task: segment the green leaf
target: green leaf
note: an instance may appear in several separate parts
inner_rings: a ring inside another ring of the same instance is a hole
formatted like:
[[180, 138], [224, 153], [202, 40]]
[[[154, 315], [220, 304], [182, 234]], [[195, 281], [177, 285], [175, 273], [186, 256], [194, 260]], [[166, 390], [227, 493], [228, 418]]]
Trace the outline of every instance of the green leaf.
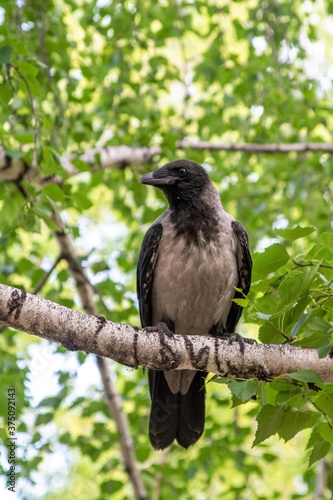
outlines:
[[330, 442], [329, 444], [326, 440], [320, 439], [314, 444], [309, 460], [309, 466], [313, 465], [314, 463], [323, 458], [327, 455], [331, 447]]
[[281, 299], [284, 304], [291, 304], [307, 291], [315, 278], [318, 270], [317, 266], [310, 268], [297, 269], [289, 273], [287, 277], [283, 280], [278, 289], [279, 293]]
[[123, 486], [123, 482], [116, 480], [110, 480], [102, 483], [101, 484], [101, 492], [104, 494], [112, 494], [120, 490]]
[[59, 157], [53, 149], [49, 147], [44, 147], [42, 153], [42, 161], [39, 162], [39, 169], [46, 175], [60, 174], [64, 174], [62, 166], [60, 162]]
[[310, 285], [316, 277], [317, 271], [317, 266], [312, 268], [308, 268], [298, 269], [291, 272], [288, 275], [281, 283], [278, 289], [279, 294], [282, 302], [287, 305], [292, 303], [308, 290]]
[[23, 154], [22, 151], [18, 150], [14, 150], [9, 148], [7, 148], [4, 150], [7, 155], [12, 159], [18, 159], [22, 158]]
[[72, 440], [71, 436], [69, 432], [65, 432], [61, 434], [59, 434], [59, 442], [63, 444], [70, 445], [71, 445], [72, 441]]
[[333, 394], [327, 392], [323, 390], [316, 400], [316, 404], [321, 411], [331, 419], [333, 419]]
[[283, 422], [278, 432], [279, 436], [286, 442], [293, 438], [296, 434], [307, 427], [309, 422], [311, 419], [311, 414], [298, 411], [287, 411], [285, 413]]
[[83, 172], [86, 171], [91, 171], [91, 165], [90, 165], [82, 160], [82, 159], [78, 157], [71, 159], [71, 162], [78, 170]]
[[320, 349], [319, 353], [320, 357], [325, 357], [328, 353], [330, 349], [333, 342], [333, 333], [331, 325], [326, 322], [323, 318], [318, 316], [316, 317], [311, 317], [309, 321], [304, 324], [301, 331], [301, 335], [298, 340], [294, 342], [294, 345], [298, 346], [314, 348]]
[[249, 303], [248, 299], [242, 298], [238, 298], [231, 300], [238, 305], [244, 308], [248, 306], [249, 304]]
[[315, 228], [310, 226], [304, 227], [297, 225], [296, 227], [292, 228], [279, 229], [275, 229], [274, 232], [276, 235], [280, 236], [289, 241], [293, 241], [303, 237], [307, 236], [315, 231]]
[[273, 325], [277, 323], [277, 319], [274, 319], [270, 322], [266, 321], [263, 325], [260, 326], [259, 331], [259, 339], [262, 343], [275, 344], [279, 344], [285, 342], [285, 338]]
[[13, 49], [11, 46], [5, 45], [1, 47], [0, 48], [0, 64], [2, 64], [2, 65], [10, 63], [12, 54], [13, 53]]
[[321, 436], [324, 440], [329, 442], [329, 443], [333, 444], [333, 432], [332, 425], [330, 425], [326, 422], [320, 422], [316, 427], [317, 430]]
[[332, 424], [331, 426], [326, 422], [320, 422], [317, 426], [316, 428], [317, 430], [324, 440], [328, 441], [329, 443], [333, 444], [333, 433]]
[[38, 66], [33, 62], [24, 60], [17, 62], [17, 66], [24, 75], [29, 80], [29, 84], [31, 83], [31, 79], [37, 75], [39, 70]]
[[314, 245], [304, 258], [305, 261], [314, 260], [321, 262], [325, 262], [329, 263], [333, 262], [333, 251], [331, 247], [326, 247], [319, 243]]
[[322, 359], [326, 357], [331, 351], [333, 347], [333, 345], [326, 345], [322, 346], [317, 349], [318, 355], [319, 358]]
[[321, 242], [323, 243], [324, 247], [325, 246], [331, 249], [333, 248], [333, 233], [327, 232], [325, 232], [320, 235]]
[[77, 354], [78, 360], [81, 365], [86, 359], [87, 357], [87, 354], [81, 351], [80, 350]]
[[34, 142], [34, 138], [33, 133], [25, 132], [27, 133], [23, 133], [15, 134], [15, 139], [21, 144], [30, 144]]
[[228, 386], [232, 394], [234, 395], [243, 402], [250, 400], [252, 396], [256, 393], [258, 386], [258, 379], [249, 379], [249, 380], [238, 382], [240, 381], [230, 381]]
[[312, 370], [301, 370], [289, 374], [289, 376], [296, 380], [303, 382], [310, 382], [314, 383], [317, 382], [321, 382], [323, 381], [321, 377], [320, 377], [318, 373]]
[[44, 193], [50, 197], [53, 201], [59, 202], [63, 202], [64, 200], [64, 195], [63, 191], [59, 186], [55, 184], [52, 184], [44, 188], [43, 189], [43, 193]]
[[37, 426], [43, 424], [45, 425], [55, 418], [53, 413], [39, 413], [36, 420], [35, 425]]
[[289, 256], [287, 251], [285, 247], [279, 243], [275, 243], [264, 250], [264, 252], [255, 254], [253, 258], [254, 268], [256, 274], [261, 275], [266, 275], [277, 270], [284, 265], [289, 261]]
[[88, 210], [92, 205], [92, 203], [90, 199], [83, 193], [78, 191], [77, 190], [73, 196], [73, 200], [75, 204], [79, 209], [84, 210]]
[[210, 378], [208, 382], [212, 382], [220, 384], [227, 384], [227, 386], [230, 382], [230, 378], [224, 377], [220, 377], [217, 375], [215, 375]]
[[305, 334], [309, 336], [313, 334], [318, 333], [322, 335], [326, 335], [330, 333], [332, 330], [332, 326], [323, 318], [319, 316], [310, 319], [307, 323], [305, 329]]
[[319, 334], [314, 334], [309, 336], [305, 336], [297, 341], [293, 342], [293, 345], [298, 346], [309, 348], [313, 348], [318, 349], [318, 354], [320, 358], [324, 358], [329, 352], [332, 346], [328, 345], [332, 340], [332, 335], [328, 334], [325, 335], [317, 333]]
[[5, 84], [7, 83], [2, 83], [0, 86], [0, 97], [1, 101], [5, 104], [8, 104], [13, 94], [12, 90], [9, 85]]
[[59, 398], [54, 396], [55, 397], [48, 397], [43, 399], [38, 405], [39, 407], [46, 406], [56, 408], [58, 407], [60, 403], [60, 399]]
[[260, 412], [257, 417], [258, 428], [257, 429], [255, 439], [253, 445], [254, 446], [262, 442], [279, 431], [285, 416], [285, 412], [282, 406], [275, 406], [268, 404], [263, 406]]

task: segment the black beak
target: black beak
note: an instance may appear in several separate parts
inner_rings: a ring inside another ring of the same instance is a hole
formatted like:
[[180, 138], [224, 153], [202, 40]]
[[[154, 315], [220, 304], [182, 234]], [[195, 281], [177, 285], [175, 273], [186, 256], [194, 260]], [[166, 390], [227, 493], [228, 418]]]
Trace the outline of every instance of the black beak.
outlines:
[[176, 180], [173, 176], [164, 172], [162, 173], [158, 170], [156, 170], [156, 171], [145, 174], [140, 180], [140, 182], [144, 184], [149, 185], [160, 187], [173, 184], [177, 181]]

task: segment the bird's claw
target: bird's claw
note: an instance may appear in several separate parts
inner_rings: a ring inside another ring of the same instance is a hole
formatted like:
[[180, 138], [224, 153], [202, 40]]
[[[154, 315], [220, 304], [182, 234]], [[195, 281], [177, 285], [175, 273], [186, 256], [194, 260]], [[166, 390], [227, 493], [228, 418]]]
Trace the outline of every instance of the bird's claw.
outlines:
[[254, 345], [252, 344], [257, 343], [255, 339], [251, 339], [249, 338], [243, 337], [239, 334], [235, 332], [228, 334], [223, 334], [228, 338], [229, 344], [233, 343], [234, 342], [238, 342], [240, 349], [241, 354], [244, 354], [245, 348], [245, 344], [249, 344]]
[[148, 333], [155, 332], [157, 331], [160, 337], [162, 337], [166, 336], [170, 338], [174, 337], [173, 336], [173, 332], [169, 329], [168, 325], [164, 322], [160, 322], [156, 325], [158, 326], [149, 326], [144, 328], [143, 330]]

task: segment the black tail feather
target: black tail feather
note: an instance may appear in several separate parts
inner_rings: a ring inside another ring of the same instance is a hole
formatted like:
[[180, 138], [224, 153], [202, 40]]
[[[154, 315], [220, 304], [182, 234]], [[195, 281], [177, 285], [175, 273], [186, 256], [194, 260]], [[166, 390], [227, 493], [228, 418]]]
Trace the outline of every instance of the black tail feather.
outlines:
[[163, 449], [168, 447], [176, 437], [179, 420], [179, 394], [173, 394], [169, 388], [166, 380], [162, 371], [149, 370], [149, 384], [151, 397], [152, 401], [149, 424], [149, 438], [154, 449]]
[[205, 420], [205, 398], [206, 390], [204, 384], [207, 373], [197, 371], [187, 393], [180, 396], [180, 401], [179, 424], [176, 438], [178, 442], [182, 447], [187, 448], [195, 443], [201, 436], [204, 430]]
[[163, 371], [149, 370], [149, 385], [152, 402], [149, 424], [149, 435], [152, 446], [156, 449], [163, 449], [169, 447], [175, 438], [182, 447], [187, 448], [198, 440], [202, 434], [204, 429], [205, 415], [205, 395], [204, 380], [207, 374], [202, 372], [197, 372], [186, 395], [174, 394], [170, 390], [166, 380]]

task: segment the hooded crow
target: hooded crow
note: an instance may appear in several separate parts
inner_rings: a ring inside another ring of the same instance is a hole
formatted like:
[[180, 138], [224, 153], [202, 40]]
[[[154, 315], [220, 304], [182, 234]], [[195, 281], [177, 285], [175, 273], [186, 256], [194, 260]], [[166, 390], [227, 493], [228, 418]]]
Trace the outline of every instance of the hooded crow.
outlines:
[[[223, 209], [219, 195], [204, 168], [197, 163], [187, 160], [178, 160], [167, 164], [157, 170], [142, 177], [140, 183], [155, 186], [162, 190], [170, 206], [153, 224], [144, 237], [137, 267], [137, 290], [142, 327], [157, 327], [167, 333], [222, 336], [233, 333], [242, 313], [242, 308], [231, 300], [243, 296], [235, 287], [247, 294], [250, 288], [252, 262], [250, 254], [247, 234], [242, 225]], [[165, 449], [176, 439], [182, 447], [187, 448], [198, 440], [203, 433], [205, 417], [205, 380], [207, 373], [202, 371], [180, 370], [167, 371], [149, 370], [149, 387], [152, 401], [149, 424], [149, 435], [152, 446], [156, 449]]]

